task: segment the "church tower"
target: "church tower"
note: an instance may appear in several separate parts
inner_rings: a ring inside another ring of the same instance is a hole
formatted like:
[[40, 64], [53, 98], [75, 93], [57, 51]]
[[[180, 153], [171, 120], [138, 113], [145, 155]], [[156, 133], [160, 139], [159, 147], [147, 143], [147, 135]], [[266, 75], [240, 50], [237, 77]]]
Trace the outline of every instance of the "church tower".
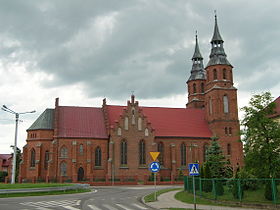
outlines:
[[243, 157], [242, 150], [242, 144], [240, 141], [240, 129], [238, 117], [237, 94], [237, 89], [233, 85], [233, 76], [232, 72], [233, 66], [229, 62], [223, 47], [224, 42], [220, 34], [217, 21], [217, 17], [215, 14], [215, 20], [214, 33], [211, 42], [211, 52], [209, 57], [209, 61], [206, 67], [206, 78], [205, 100], [206, 118], [209, 124], [210, 129], [212, 130], [213, 136], [217, 137], [227, 159], [230, 160], [231, 164], [235, 167], [242, 164]]
[[196, 35], [195, 39], [196, 37], [195, 50], [192, 58], [193, 66], [192, 64], [191, 74], [187, 82], [188, 90], [188, 102], [187, 107], [190, 108], [204, 108], [205, 87], [206, 78], [206, 74], [204, 68], [203, 62], [203, 58], [200, 52], [198, 43], [197, 34]]

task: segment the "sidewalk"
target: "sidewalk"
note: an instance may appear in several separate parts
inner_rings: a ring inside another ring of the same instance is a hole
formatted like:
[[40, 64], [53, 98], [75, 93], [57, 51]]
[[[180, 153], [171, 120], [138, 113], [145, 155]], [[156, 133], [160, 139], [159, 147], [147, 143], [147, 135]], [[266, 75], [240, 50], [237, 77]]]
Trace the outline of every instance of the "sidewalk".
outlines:
[[[175, 194], [180, 191], [169, 191], [171, 192], [164, 193], [159, 196], [158, 197], [158, 201], [154, 202], [150, 202], [146, 203], [145, 204], [153, 208], [158, 209], [178, 208], [187, 208], [194, 209], [194, 205], [192, 204], [190, 204], [184, 203], [175, 199]], [[231, 207], [221, 206], [213, 206], [203, 205], [197, 204], [197, 210], [259, 210], [261, 209], [251, 208]]]

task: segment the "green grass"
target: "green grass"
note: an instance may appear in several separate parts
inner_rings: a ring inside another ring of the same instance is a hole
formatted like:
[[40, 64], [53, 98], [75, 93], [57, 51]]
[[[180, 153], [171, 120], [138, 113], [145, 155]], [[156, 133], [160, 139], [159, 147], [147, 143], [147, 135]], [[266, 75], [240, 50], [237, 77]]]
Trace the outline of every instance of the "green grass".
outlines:
[[[242, 203], [246, 203], [250, 204], [255, 203], [268, 204], [272, 204], [272, 201], [267, 200], [264, 196], [265, 188], [264, 190], [264, 185], [259, 188], [260, 189], [254, 190], [248, 190], [244, 191], [244, 196], [242, 199]], [[234, 198], [232, 193], [227, 186], [224, 186], [224, 193], [222, 196], [218, 196], [217, 199], [217, 201], [225, 202], [229, 202], [236, 203], [240, 202], [239, 199]], [[212, 192], [207, 192], [209, 193], [203, 192], [202, 191], [201, 196], [205, 198], [214, 200], [215, 198]], [[197, 195], [200, 195], [200, 192], [198, 190]], [[278, 186], [278, 193], [280, 189], [279, 188], [280, 186]], [[279, 203], [280, 199], [278, 198], [277, 198]]]
[[26, 183], [18, 184], [20, 183], [14, 184], [6, 184], [0, 183], [0, 189], [12, 189], [29, 188], [36, 188], [53, 187], [58, 187], [67, 186], [71, 186], [74, 184], [67, 184], [51, 183], [35, 183], [37, 184], [30, 183]]
[[69, 194], [78, 193], [89, 192], [92, 190], [86, 189], [77, 189], [79, 190], [74, 190], [58, 191], [42, 192], [38, 192], [22, 193], [5, 194], [0, 194], [0, 198], [14, 197], [18, 197], [33, 196], [39, 196], [52, 195]]
[[[180, 201], [191, 204], [193, 203], [194, 197], [193, 199], [193, 194], [183, 191], [176, 193], [175, 198]], [[217, 203], [214, 201], [213, 201], [199, 197], [200, 196], [196, 196], [196, 203], [198, 204], [209, 205], [213, 205], [217, 206], [218, 205], [222, 205]], [[228, 205], [224, 204], [227, 206], [229, 206], [229, 205]], [[232, 206], [231, 204], [230, 207], [231, 206]]]
[[[163, 189], [156, 192], [156, 195], [157, 197], [162, 194], [167, 192], [176, 190], [180, 190], [182, 188], [173, 188], [169, 189]], [[154, 191], [153, 193], [146, 195], [144, 198], [145, 203], [149, 202], [153, 202], [155, 201], [154, 196]]]

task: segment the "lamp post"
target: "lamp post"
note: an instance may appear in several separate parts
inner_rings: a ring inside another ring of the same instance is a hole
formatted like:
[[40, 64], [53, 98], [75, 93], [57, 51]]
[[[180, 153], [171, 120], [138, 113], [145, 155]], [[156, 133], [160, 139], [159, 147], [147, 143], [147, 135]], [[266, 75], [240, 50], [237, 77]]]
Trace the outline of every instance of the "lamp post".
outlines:
[[15, 184], [16, 167], [17, 145], [17, 141], [18, 125], [19, 115], [24, 114], [31, 113], [35, 113], [35, 109], [34, 111], [26, 112], [24, 112], [18, 113], [10, 109], [5, 105], [3, 105], [1, 109], [4, 111], [8, 112], [15, 115], [15, 119], [16, 123], [15, 131], [14, 148], [13, 158], [12, 173], [12, 177], [11, 184]]

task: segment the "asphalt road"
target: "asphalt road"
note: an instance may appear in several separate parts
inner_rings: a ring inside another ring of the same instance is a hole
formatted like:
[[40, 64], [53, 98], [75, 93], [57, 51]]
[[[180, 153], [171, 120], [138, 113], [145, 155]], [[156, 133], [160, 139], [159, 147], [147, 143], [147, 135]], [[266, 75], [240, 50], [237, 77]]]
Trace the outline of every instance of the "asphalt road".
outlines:
[[[141, 197], [154, 191], [154, 186], [111, 186], [109, 187], [96, 187], [92, 188], [92, 192], [76, 194], [61, 195], [43, 196], [26, 197], [10, 198], [0, 198], [0, 210], [55, 210], [76, 210], [80, 209], [85, 210], [136, 210], [152, 209], [141, 202]], [[157, 189], [169, 188], [172, 186], [157, 186]]]

